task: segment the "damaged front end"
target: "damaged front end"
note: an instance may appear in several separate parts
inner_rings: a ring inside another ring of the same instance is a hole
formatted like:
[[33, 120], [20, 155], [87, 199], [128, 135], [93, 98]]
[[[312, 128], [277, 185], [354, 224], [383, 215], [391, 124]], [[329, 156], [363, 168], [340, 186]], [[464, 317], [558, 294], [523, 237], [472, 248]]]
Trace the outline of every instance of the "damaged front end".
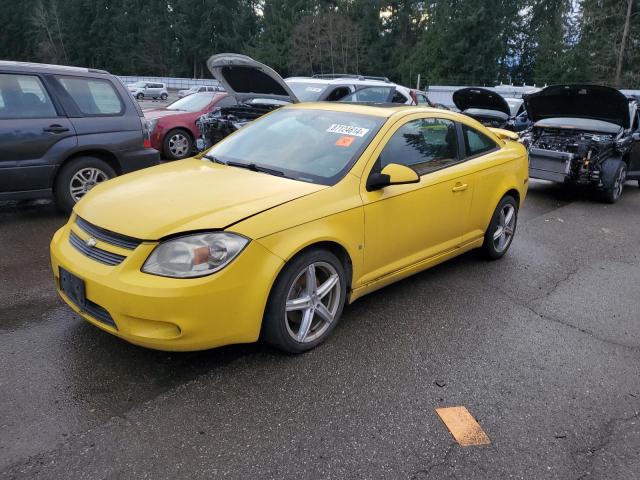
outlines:
[[603, 163], [608, 159], [614, 157], [622, 157], [627, 153], [628, 147], [625, 143], [620, 141], [621, 132], [584, 131], [570, 128], [562, 128], [537, 124], [521, 138], [529, 150], [530, 177], [563, 183], [568, 182], [594, 185], [602, 188], [602, 173]]
[[291, 103], [297, 103], [298, 99], [279, 74], [269, 67], [245, 55], [229, 53], [224, 53], [211, 56], [207, 62], [207, 66], [212, 75], [220, 82], [229, 95], [224, 104], [213, 111], [199, 118], [196, 122], [202, 136], [197, 142], [198, 150], [204, 150], [253, 120], [282, 106]]
[[282, 106], [281, 104], [239, 103], [233, 106], [217, 108], [211, 112], [202, 116], [196, 121], [196, 125], [201, 133], [201, 137], [197, 142], [197, 148], [201, 151], [206, 149], [212, 146], [224, 138], [253, 120]]

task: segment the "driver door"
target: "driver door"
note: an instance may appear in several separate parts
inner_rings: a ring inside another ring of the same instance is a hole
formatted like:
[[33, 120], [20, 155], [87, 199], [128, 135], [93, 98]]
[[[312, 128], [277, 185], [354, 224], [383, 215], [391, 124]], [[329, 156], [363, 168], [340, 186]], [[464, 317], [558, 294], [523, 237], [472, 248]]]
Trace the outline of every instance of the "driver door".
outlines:
[[[462, 156], [457, 125], [454, 121], [443, 118], [427, 118], [418, 114], [402, 121], [387, 134], [374, 154], [375, 162], [363, 176], [361, 192], [364, 206], [365, 221], [364, 275], [361, 280], [362, 284], [375, 282], [402, 270], [456, 250], [461, 244], [470, 211], [473, 190], [472, 175], [466, 174], [466, 164], [461, 162]], [[365, 184], [370, 172], [378, 172], [391, 162], [408, 166], [416, 171], [420, 177], [419, 183], [403, 185], [392, 185], [379, 190], [367, 191]]]

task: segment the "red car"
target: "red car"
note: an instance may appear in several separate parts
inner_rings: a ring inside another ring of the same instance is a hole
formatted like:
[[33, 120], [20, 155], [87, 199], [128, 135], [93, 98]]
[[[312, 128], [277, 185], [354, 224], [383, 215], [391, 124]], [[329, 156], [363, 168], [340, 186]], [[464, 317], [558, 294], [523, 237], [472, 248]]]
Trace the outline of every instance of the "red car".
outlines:
[[164, 158], [173, 160], [182, 159], [190, 156], [194, 150], [195, 142], [200, 134], [195, 122], [201, 116], [212, 111], [218, 104], [224, 98], [229, 96], [225, 93], [211, 92], [204, 92], [191, 95], [178, 100], [166, 107], [145, 111], [144, 115], [148, 122], [152, 147], [161, 152]]

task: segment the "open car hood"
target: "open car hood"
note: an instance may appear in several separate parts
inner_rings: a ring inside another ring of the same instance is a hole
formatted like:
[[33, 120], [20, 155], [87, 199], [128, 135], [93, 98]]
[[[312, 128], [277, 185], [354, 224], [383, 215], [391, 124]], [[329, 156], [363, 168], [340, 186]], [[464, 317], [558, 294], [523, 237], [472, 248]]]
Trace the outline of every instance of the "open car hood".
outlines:
[[207, 62], [207, 66], [212, 75], [222, 84], [226, 91], [240, 99], [260, 97], [287, 101], [293, 103], [297, 103], [298, 99], [279, 74], [269, 67], [245, 55], [229, 53], [222, 53], [210, 57]]
[[469, 87], [457, 90], [453, 94], [453, 102], [460, 111], [464, 112], [469, 109], [493, 110], [501, 112], [507, 115], [507, 118], [511, 116], [511, 111], [509, 106], [505, 99], [499, 94], [493, 91], [483, 88]]
[[595, 85], [551, 85], [538, 92], [524, 96], [528, 116], [534, 122], [551, 118], [580, 118], [597, 120], [612, 123], [620, 126], [625, 129], [629, 128], [629, 107], [627, 98], [619, 91], [610, 87]]

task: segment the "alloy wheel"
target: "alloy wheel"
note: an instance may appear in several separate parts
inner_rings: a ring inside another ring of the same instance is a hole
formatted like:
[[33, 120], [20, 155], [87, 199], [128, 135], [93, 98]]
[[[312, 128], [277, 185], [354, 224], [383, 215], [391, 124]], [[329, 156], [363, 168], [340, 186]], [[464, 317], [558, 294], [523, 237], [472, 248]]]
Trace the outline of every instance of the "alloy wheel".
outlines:
[[495, 250], [499, 253], [504, 252], [512, 241], [515, 229], [516, 215], [516, 210], [514, 206], [510, 204], [505, 204], [500, 212], [497, 225], [493, 235], [493, 239]]
[[170, 137], [168, 144], [170, 152], [176, 157], [181, 157], [185, 156], [188, 152], [189, 146], [189, 140], [184, 134], [180, 133], [176, 133]]
[[335, 319], [340, 306], [341, 298], [341, 288], [339, 274], [333, 266], [326, 262], [314, 262], [298, 273], [289, 290], [285, 306], [285, 321], [288, 334], [296, 341], [302, 343], [312, 342], [324, 334]]
[[109, 179], [108, 175], [103, 171], [94, 167], [89, 167], [78, 170], [71, 179], [69, 186], [72, 199], [77, 202], [90, 190], [96, 185]]
[[622, 194], [626, 180], [626, 168], [622, 167], [619, 172], [615, 180], [614, 185], [614, 197], [615, 199], [619, 198]]

